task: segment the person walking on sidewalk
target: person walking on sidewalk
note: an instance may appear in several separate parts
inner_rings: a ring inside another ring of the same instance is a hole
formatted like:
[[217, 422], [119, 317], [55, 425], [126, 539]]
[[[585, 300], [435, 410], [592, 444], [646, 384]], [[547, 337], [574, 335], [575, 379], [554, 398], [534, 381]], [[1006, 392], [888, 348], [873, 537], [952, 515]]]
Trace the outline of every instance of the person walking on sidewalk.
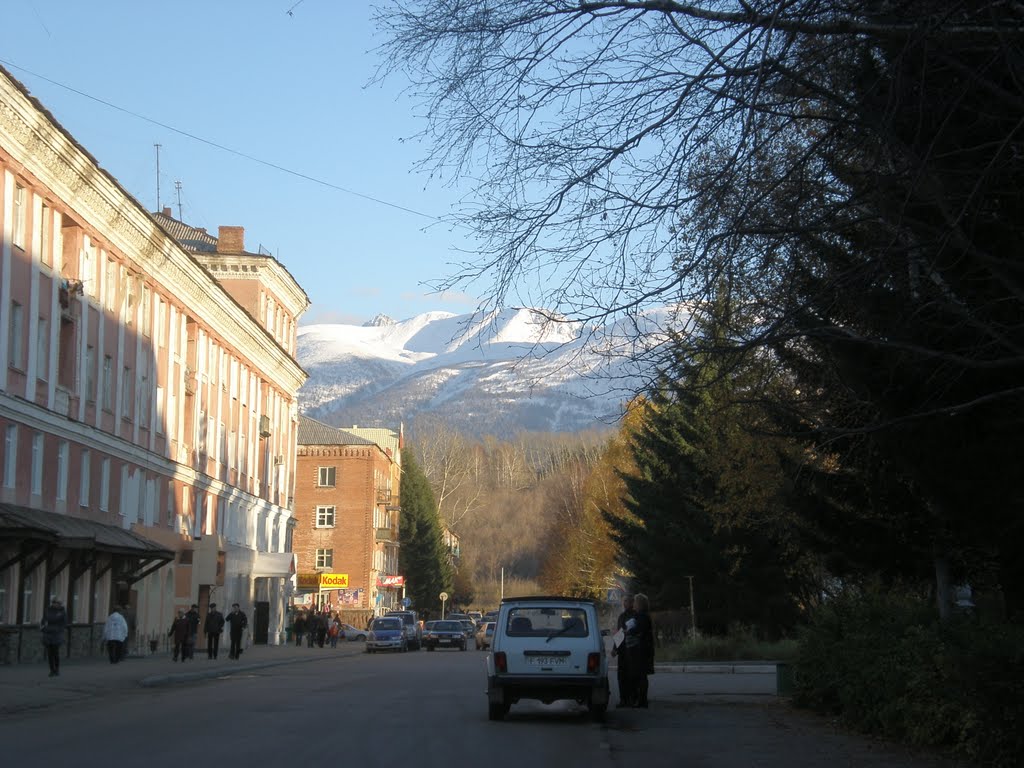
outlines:
[[225, 624], [225, 619], [223, 614], [216, 609], [216, 603], [210, 603], [204, 624], [204, 632], [206, 636], [206, 646], [209, 659], [216, 659], [218, 654], [220, 637]]
[[108, 655], [111, 664], [117, 664], [124, 656], [125, 642], [128, 636], [128, 624], [119, 607], [115, 606], [107, 618], [104, 626], [103, 637], [107, 644]]
[[189, 633], [189, 624], [186, 618], [184, 609], [178, 609], [177, 616], [173, 621], [168, 634], [173, 640], [173, 661], [177, 662], [180, 654], [182, 663], [186, 660], [188, 651]]
[[65, 638], [67, 623], [67, 614], [61, 602], [57, 597], [53, 597], [49, 606], [45, 611], [40, 626], [42, 633], [42, 641], [45, 646], [50, 670], [49, 677], [59, 676], [60, 650]]
[[645, 594], [637, 594], [634, 598], [635, 615], [626, 621], [625, 647], [632, 684], [632, 691], [635, 696], [634, 706], [641, 708], [648, 708], [648, 675], [654, 672], [654, 629], [649, 613], [649, 601]]
[[189, 636], [187, 646], [187, 659], [194, 659], [194, 651], [197, 644], [199, 623], [200, 623], [200, 616], [197, 604], [192, 604], [188, 612], [186, 612], [185, 617], [189, 626]]
[[240, 657], [242, 650], [241, 646], [243, 633], [247, 626], [247, 618], [244, 612], [241, 611], [238, 603], [232, 604], [232, 611], [226, 616], [225, 620], [229, 627], [230, 643], [229, 658], [236, 659]]
[[632, 706], [636, 697], [635, 691], [632, 690], [632, 677], [629, 667], [629, 659], [624, 643], [627, 621], [635, 617], [634, 600], [633, 595], [627, 594], [622, 597], [622, 611], [617, 618], [615, 640], [612, 650], [612, 655], [617, 658], [617, 679], [619, 691], [619, 698], [618, 707], [625, 707]]

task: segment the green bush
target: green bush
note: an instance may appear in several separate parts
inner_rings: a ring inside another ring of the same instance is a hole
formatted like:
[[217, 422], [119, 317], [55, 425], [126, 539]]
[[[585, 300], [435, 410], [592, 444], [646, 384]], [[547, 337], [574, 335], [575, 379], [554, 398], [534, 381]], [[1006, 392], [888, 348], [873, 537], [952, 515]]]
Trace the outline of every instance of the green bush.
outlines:
[[1010, 624], [988, 625], [964, 618], [938, 623], [931, 605], [908, 595], [853, 592], [831, 601], [816, 612], [808, 626], [800, 633], [795, 663], [795, 704], [840, 716], [847, 724], [862, 731], [894, 737], [918, 746], [952, 747], [963, 756], [986, 765], [1005, 766], [1021, 764], [1024, 748], [1019, 723], [1024, 722], [1024, 628]]

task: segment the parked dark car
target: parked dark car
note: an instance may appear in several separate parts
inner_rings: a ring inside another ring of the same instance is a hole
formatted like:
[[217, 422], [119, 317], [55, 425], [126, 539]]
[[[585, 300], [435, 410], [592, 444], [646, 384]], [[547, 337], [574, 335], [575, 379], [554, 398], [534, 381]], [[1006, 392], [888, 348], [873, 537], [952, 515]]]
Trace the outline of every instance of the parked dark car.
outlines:
[[467, 639], [461, 623], [457, 621], [445, 620], [428, 621], [424, 627], [423, 636], [423, 643], [427, 651], [433, 651], [439, 648], [457, 648], [462, 651], [467, 650]]

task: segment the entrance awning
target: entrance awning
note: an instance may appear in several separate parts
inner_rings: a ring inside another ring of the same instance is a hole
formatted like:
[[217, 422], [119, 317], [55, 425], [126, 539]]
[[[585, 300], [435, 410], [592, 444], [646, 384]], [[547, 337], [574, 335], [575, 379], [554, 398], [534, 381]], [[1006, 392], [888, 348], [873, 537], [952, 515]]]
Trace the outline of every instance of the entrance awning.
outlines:
[[257, 552], [252, 574], [254, 578], [264, 577], [287, 578], [295, 574], [294, 553], [286, 553]]
[[[120, 571], [120, 577], [132, 582], [138, 580], [175, 558], [175, 553], [152, 541], [129, 530], [85, 518], [59, 514], [21, 506], [0, 503], [0, 540], [70, 550], [84, 550], [112, 555], [127, 566]], [[0, 569], [6, 566], [0, 563]]]

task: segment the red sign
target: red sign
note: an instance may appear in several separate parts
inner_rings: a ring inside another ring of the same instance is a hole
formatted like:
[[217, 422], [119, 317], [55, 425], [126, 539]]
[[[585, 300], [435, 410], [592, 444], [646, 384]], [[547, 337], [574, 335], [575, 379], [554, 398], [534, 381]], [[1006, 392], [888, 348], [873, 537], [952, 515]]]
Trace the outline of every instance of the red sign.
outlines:
[[383, 587], [395, 587], [404, 586], [404, 576], [400, 575], [389, 575], [377, 579], [377, 585]]

